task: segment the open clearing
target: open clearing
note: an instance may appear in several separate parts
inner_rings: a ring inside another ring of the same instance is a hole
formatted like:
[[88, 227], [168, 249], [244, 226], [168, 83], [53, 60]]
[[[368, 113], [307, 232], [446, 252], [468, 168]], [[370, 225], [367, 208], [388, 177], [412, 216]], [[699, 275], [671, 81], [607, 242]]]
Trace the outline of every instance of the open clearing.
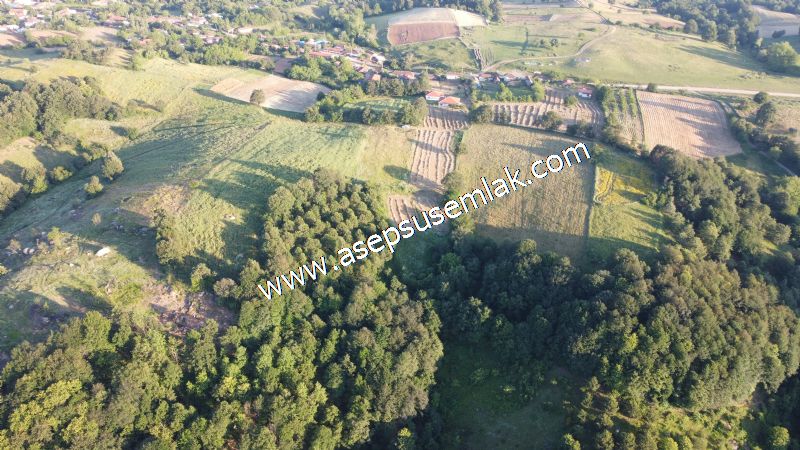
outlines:
[[742, 152], [740, 145], [733, 137], [728, 127], [726, 116], [719, 104], [710, 100], [641, 91], [636, 91], [644, 125], [645, 144], [648, 150], [659, 144], [670, 146], [694, 158], [726, 156]]
[[390, 44], [395, 45], [409, 44], [459, 36], [461, 28], [468, 27], [481, 27], [486, 25], [485, 19], [479, 15], [473, 13], [447, 8], [414, 8], [409, 10], [368, 19], [368, 23], [375, 24], [381, 34], [385, 31], [387, 40]]
[[252, 92], [261, 89], [265, 95], [265, 101], [260, 106], [271, 109], [293, 112], [303, 112], [317, 100], [317, 96], [320, 92], [327, 93], [331, 89], [315, 83], [303, 81], [293, 80], [273, 75], [262, 75], [255, 79], [243, 78], [228, 78], [216, 84], [211, 90], [222, 95], [244, 102], [249, 102]]
[[[536, 181], [524, 190], [500, 199], [471, 213], [478, 225], [475, 231], [500, 240], [533, 238], [543, 250], [557, 251], [574, 259], [580, 259], [584, 253], [589, 222], [589, 213], [594, 182], [594, 169], [591, 163], [583, 163]], [[503, 176], [503, 167], [508, 166], [513, 173], [515, 168], [521, 169], [524, 179], [531, 162], [561, 151], [575, 143], [562, 137], [519, 128], [495, 125], [473, 125], [466, 131], [464, 139], [467, 149], [464, 155], [458, 156], [457, 171], [463, 175], [466, 186], [480, 185], [480, 176], [490, 180]]]
[[761, 20], [757, 28], [760, 37], [767, 38], [771, 38], [774, 32], [784, 31], [786, 36], [796, 36], [800, 31], [800, 15], [775, 11], [773, 11], [761, 6], [753, 6], [754, 10]]
[[559, 130], [564, 131], [568, 125], [576, 124], [579, 120], [593, 125], [598, 133], [604, 122], [603, 114], [600, 108], [594, 101], [579, 99], [576, 105], [568, 108], [563, 101], [571, 92], [547, 88], [546, 97], [543, 102], [523, 103], [496, 103], [492, 104], [495, 121], [502, 115], [508, 117], [511, 124], [531, 128], [541, 128], [541, 119], [547, 112], [554, 111], [564, 121]]
[[597, 160], [595, 184], [594, 204], [592, 208], [590, 226], [589, 253], [591, 257], [600, 259], [609, 257], [618, 249], [622, 247], [630, 248], [643, 255], [651, 254], [659, 249], [660, 245], [671, 240], [663, 228], [663, 216], [655, 209], [640, 202], [646, 195], [657, 188], [655, 174], [645, 161], [618, 151], [608, 150]]

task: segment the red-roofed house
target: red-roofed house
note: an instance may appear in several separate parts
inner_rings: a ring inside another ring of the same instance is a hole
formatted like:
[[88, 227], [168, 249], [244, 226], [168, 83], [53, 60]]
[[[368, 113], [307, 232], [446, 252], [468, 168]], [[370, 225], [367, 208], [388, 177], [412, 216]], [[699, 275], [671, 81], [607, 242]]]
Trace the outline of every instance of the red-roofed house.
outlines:
[[438, 105], [441, 107], [449, 107], [458, 106], [462, 104], [460, 98], [449, 96], [447, 96], [438, 101]]
[[588, 99], [592, 98], [593, 94], [593, 90], [591, 88], [587, 87], [583, 87], [579, 89], [578, 90], [578, 96], [582, 98]]
[[443, 93], [439, 91], [430, 91], [426, 93], [425, 98], [428, 101], [433, 101], [437, 102], [443, 98], [444, 97], [445, 97], [444, 93]]

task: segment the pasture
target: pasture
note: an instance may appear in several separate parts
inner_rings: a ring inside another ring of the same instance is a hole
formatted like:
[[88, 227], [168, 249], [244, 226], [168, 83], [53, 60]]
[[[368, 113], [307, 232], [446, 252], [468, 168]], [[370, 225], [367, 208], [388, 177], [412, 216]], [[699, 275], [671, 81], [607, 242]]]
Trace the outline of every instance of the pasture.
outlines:
[[[517, 68], [529, 71], [538, 70], [557, 70], [576, 76], [606, 82], [642, 83], [649, 82], [667, 85], [759, 90], [800, 93], [800, 84], [792, 77], [767, 74], [763, 65], [749, 56], [729, 49], [720, 43], [703, 42], [700, 38], [679, 33], [659, 32], [627, 27], [616, 27], [616, 31], [598, 38], [578, 55], [569, 55], [558, 58], [528, 58], [499, 66], [500, 71]], [[648, 51], [630, 52], [630, 48], [642, 48]]]
[[478, 69], [472, 51], [465, 46], [459, 39], [445, 39], [427, 42], [416, 43], [394, 48], [390, 53], [395, 58], [405, 57], [410, 59], [414, 70], [428, 69], [433, 70], [437, 69], [444, 70], [472, 72]]
[[212, 87], [211, 91], [245, 103], [249, 102], [252, 93], [256, 90], [263, 90], [266, 99], [259, 105], [265, 108], [298, 113], [304, 112], [307, 108], [316, 102], [319, 93], [326, 93], [331, 90], [326, 87], [312, 82], [293, 80], [273, 75], [266, 75], [253, 71], [239, 77], [226, 78]]
[[[32, 59], [8, 57], [0, 72], [5, 79], [19, 79], [32, 76], [45, 81], [53, 74], [94, 75], [111, 98], [124, 104], [130, 100], [146, 107], [160, 101], [160, 107], [141, 117], [141, 137], [132, 142], [117, 139], [108, 129], [110, 124], [84, 120], [68, 123], [67, 131], [114, 146], [125, 166], [125, 173], [112, 183], [103, 180], [106, 189], [99, 197], [88, 200], [82, 190], [89, 177], [100, 172], [97, 162], [28, 202], [0, 222], [0, 240], [5, 246], [14, 241], [21, 248], [37, 248], [35, 255], [16, 254], [1, 261], [11, 270], [0, 287], [0, 307], [5, 312], [0, 320], [0, 351], [23, 340], [42, 336], [64, 316], [93, 309], [158, 307], [158, 311], [184, 309], [183, 295], [173, 292], [182, 285], [166, 278], [155, 257], [155, 239], [150, 222], [155, 208], [163, 208], [175, 219], [177, 253], [189, 267], [200, 260], [215, 265], [230, 277], [250, 254], [244, 250], [258, 241], [266, 197], [282, 184], [292, 183], [321, 166], [374, 184], [380, 192], [410, 191], [407, 183], [393, 168], [410, 166], [411, 146], [405, 132], [396, 127], [367, 127], [345, 124], [310, 124], [274, 115], [258, 107], [228, 100], [209, 91], [209, 87], [224, 79], [248, 76], [238, 68], [186, 65], [155, 59], [138, 72], [51, 58]], [[59, 248], [46, 244], [42, 234], [48, 231], [57, 226], [67, 237]], [[111, 254], [100, 258], [94, 254], [103, 247], [111, 247]], [[26, 153], [44, 165], [43, 155], [33, 150]]]
[[643, 120], [646, 149], [651, 149], [657, 145], [666, 145], [672, 147], [693, 158], [727, 156], [742, 152], [740, 144], [734, 138], [728, 126], [726, 116], [719, 104], [714, 101], [690, 97], [670, 95], [643, 91], [637, 91], [637, 97]]
[[[500, 199], [471, 213], [477, 225], [476, 232], [500, 240], [519, 240], [529, 238], [536, 240], [542, 250], [556, 251], [569, 256], [575, 260], [583, 257], [588, 231], [590, 209], [594, 184], [594, 169], [591, 163], [583, 163], [536, 181], [524, 190]], [[465, 134], [466, 153], [458, 157], [456, 171], [462, 175], [466, 186], [480, 186], [480, 176], [490, 180], [503, 176], [503, 166], [508, 166], [512, 172], [517, 168], [521, 169], [523, 179], [528, 176], [528, 169], [533, 161], [560, 152], [575, 143], [566, 138], [525, 129], [494, 125], [472, 125]]]
[[[503, 61], [509, 61], [520, 58], [543, 57], [549, 58], [574, 54], [588, 41], [600, 35], [607, 27], [600, 23], [602, 18], [584, 9], [544, 9], [536, 8], [529, 10], [512, 9], [516, 14], [508, 14], [504, 24], [491, 24], [486, 27], [469, 29], [462, 33], [462, 38], [470, 47], [479, 49], [487, 66]], [[557, 40], [556, 46], [552, 41]]]

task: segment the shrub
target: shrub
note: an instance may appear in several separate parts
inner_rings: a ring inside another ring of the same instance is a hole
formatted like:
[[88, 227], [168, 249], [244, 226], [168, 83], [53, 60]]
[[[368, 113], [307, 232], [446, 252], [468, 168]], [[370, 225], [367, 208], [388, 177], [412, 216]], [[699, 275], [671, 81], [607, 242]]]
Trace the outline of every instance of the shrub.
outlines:
[[256, 105], [261, 105], [266, 99], [266, 97], [264, 91], [260, 89], [255, 89], [251, 94], [250, 99], [250, 103]]
[[61, 182], [72, 176], [72, 172], [62, 166], [58, 166], [51, 170], [49, 175], [51, 180], [55, 182]]
[[92, 176], [89, 181], [84, 187], [85, 192], [91, 197], [94, 197], [98, 195], [102, 192], [104, 187], [100, 181], [99, 177], [95, 176]]
[[119, 158], [113, 151], [109, 151], [104, 158], [103, 162], [102, 171], [103, 176], [111, 181], [125, 170], [122, 162]]

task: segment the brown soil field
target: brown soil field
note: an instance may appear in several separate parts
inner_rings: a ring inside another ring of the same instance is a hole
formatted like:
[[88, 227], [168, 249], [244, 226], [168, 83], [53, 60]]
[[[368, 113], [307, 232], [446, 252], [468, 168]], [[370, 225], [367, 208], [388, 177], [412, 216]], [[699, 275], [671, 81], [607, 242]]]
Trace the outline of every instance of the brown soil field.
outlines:
[[231, 78], [224, 79], [212, 87], [212, 91], [244, 102], [248, 102], [253, 91], [259, 89], [263, 90], [266, 98], [261, 107], [293, 112], [302, 112], [316, 101], [319, 92], [329, 92], [330, 89], [315, 83], [294, 80], [272, 75], [268, 75], [251, 81], [243, 81], [239, 79]]
[[770, 38], [773, 32], [780, 31], [785, 31], [786, 36], [796, 36], [800, 31], [800, 15], [793, 14], [774, 11], [768, 9], [760, 6], [753, 6], [754, 10], [761, 20], [760, 24], [757, 28], [760, 37]]
[[431, 128], [445, 130], [455, 130], [463, 128], [467, 125], [467, 115], [465, 112], [443, 108], [436, 106], [429, 106], [429, 115], [425, 118], [422, 128]]
[[11, 47], [21, 45], [25, 43], [23, 36], [11, 33], [0, 33], [0, 47]]
[[523, 103], [493, 103], [492, 108], [496, 119], [499, 114], [505, 113], [509, 115], [510, 123], [514, 125], [533, 128], [541, 128], [540, 120], [548, 111], [554, 111], [564, 120], [560, 130], [564, 131], [568, 125], [583, 121], [593, 124], [598, 132], [601, 128], [604, 122], [603, 114], [599, 106], [595, 102], [579, 99], [577, 105], [570, 107], [565, 106], [564, 100], [570, 93], [562, 90], [548, 89], [546, 93], [546, 97], [543, 102]]
[[645, 146], [650, 150], [656, 145], [667, 145], [695, 158], [725, 156], [740, 153], [742, 149], [729, 130], [725, 114], [721, 107], [714, 101], [689, 97], [639, 91], [637, 95], [644, 125]]
[[459, 28], [455, 23], [449, 22], [431, 22], [429, 23], [405, 24], [390, 25], [387, 38], [392, 45], [398, 45], [428, 41], [445, 38], [459, 37]]

